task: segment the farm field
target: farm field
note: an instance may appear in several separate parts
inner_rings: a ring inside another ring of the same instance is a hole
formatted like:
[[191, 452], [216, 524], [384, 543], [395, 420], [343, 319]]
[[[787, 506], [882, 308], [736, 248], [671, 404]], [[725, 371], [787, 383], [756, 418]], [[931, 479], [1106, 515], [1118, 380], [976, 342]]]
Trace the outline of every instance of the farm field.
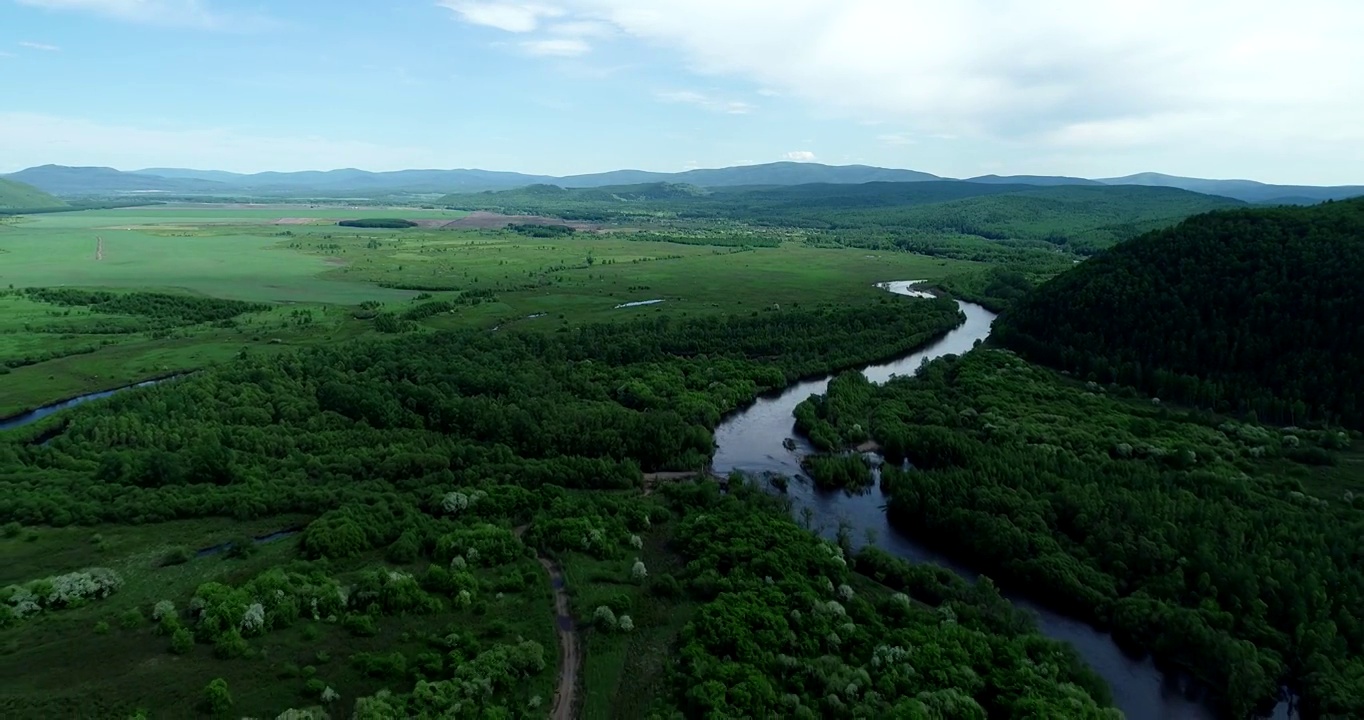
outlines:
[[[932, 280], [980, 267], [977, 263], [898, 252], [809, 246], [799, 234], [764, 236], [759, 247], [668, 242], [626, 231], [540, 238], [505, 230], [382, 230], [336, 227], [335, 219], [381, 216], [456, 219], [466, 213], [403, 208], [189, 205], [90, 211], [11, 218], [0, 223], [0, 288], [8, 288], [0, 299], [0, 366], [9, 369], [0, 388], [0, 417], [63, 398], [201, 367], [234, 357], [248, 347], [265, 353], [378, 333], [373, 319], [382, 315], [408, 316], [407, 330], [496, 327], [515, 322], [524, 328], [552, 330], [582, 323], [651, 316], [751, 312], [770, 307], [871, 302], [883, 296], [874, 283], [898, 279]], [[230, 322], [140, 325], [134, 319], [79, 307], [56, 307], [16, 292], [26, 288], [74, 288], [193, 296], [263, 304]], [[451, 304], [434, 312], [415, 309], [424, 302]], [[744, 242], [725, 236], [704, 242]], [[291, 222], [300, 218], [317, 218], [314, 224]], [[617, 308], [655, 300], [664, 302]]]

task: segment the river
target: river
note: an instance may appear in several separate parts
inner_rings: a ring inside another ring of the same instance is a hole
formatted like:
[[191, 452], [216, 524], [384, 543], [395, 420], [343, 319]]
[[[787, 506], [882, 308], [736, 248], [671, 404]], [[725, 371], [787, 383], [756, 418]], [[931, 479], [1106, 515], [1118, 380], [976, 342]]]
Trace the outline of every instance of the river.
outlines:
[[91, 401], [105, 398], [126, 390], [150, 386], [180, 377], [180, 374], [167, 377], [157, 378], [125, 386], [78, 396], [40, 407], [36, 409], [5, 418], [0, 419], [0, 431], [14, 429], [33, 423], [60, 411]]
[[[1186, 696], [1180, 685], [1158, 670], [1150, 659], [1134, 659], [1121, 651], [1111, 636], [1077, 620], [1049, 611], [1013, 593], [1003, 592], [1012, 602], [1035, 613], [1039, 628], [1046, 636], [1072, 645], [1083, 659], [1110, 684], [1115, 705], [1131, 720], [1213, 720], [1216, 716], [1206, 704]], [[726, 419], [714, 432], [717, 446], [713, 469], [722, 476], [734, 470], [759, 474], [769, 472], [804, 478], [799, 457], [816, 451], [794, 428], [793, 408], [813, 394], [824, 394], [829, 377], [796, 384], [776, 396], [759, 399], [753, 406]], [[817, 491], [809, 481], [791, 482], [788, 493], [796, 512], [810, 507], [815, 525], [832, 538], [841, 519], [850, 525], [855, 546], [865, 543], [870, 530], [878, 547], [908, 560], [940, 564], [973, 581], [979, 574], [929, 549], [890, 526], [882, 509], [887, 500], [876, 485], [863, 495]], [[895, 375], [914, 374], [924, 362], [944, 355], [965, 353], [988, 336], [996, 315], [976, 304], [958, 302], [967, 319], [964, 323], [924, 350], [890, 362], [868, 366], [861, 371], [871, 381], [882, 384]], [[888, 291], [907, 296], [918, 295], [909, 282], [883, 284]], [[788, 450], [782, 445], [785, 438], [795, 438], [795, 449]]]
[[[1048, 610], [1002, 587], [1009, 601], [1036, 614], [1038, 628], [1049, 637], [1072, 645], [1086, 662], [1110, 684], [1115, 705], [1131, 720], [1213, 720], [1216, 716], [1208, 706], [1185, 692], [1184, 684], [1165, 675], [1148, 659], [1134, 659], [1119, 649], [1111, 636], [1075, 619]], [[723, 476], [733, 470], [757, 474], [768, 472], [803, 478], [799, 458], [816, 450], [794, 430], [793, 408], [812, 394], [824, 394], [829, 377], [795, 384], [778, 395], [758, 399], [752, 406], [727, 418], [715, 431], [716, 451], [712, 469]], [[815, 525], [832, 538], [840, 520], [850, 525], [855, 546], [865, 542], [870, 531], [877, 546], [902, 558], [941, 565], [973, 581], [979, 574], [924, 546], [890, 526], [882, 509], [887, 500], [876, 485], [861, 495], [817, 491], [809, 481], [791, 483], [788, 494], [797, 512], [810, 507]], [[894, 376], [914, 374], [924, 362], [950, 354], [963, 354], [988, 337], [995, 315], [977, 304], [957, 302], [967, 319], [959, 326], [923, 350], [889, 362], [867, 366], [861, 371], [872, 382], [884, 383]], [[151, 380], [134, 385], [80, 396], [0, 421], [0, 431], [27, 425], [61, 410], [125, 390], [155, 384], [163, 380]], [[912, 280], [881, 284], [887, 291], [911, 297], [921, 297]], [[1286, 702], [1275, 709], [1274, 720], [1294, 718]], [[794, 450], [782, 446], [785, 438], [795, 439]], [[209, 553], [221, 550], [223, 545], [200, 552]]]

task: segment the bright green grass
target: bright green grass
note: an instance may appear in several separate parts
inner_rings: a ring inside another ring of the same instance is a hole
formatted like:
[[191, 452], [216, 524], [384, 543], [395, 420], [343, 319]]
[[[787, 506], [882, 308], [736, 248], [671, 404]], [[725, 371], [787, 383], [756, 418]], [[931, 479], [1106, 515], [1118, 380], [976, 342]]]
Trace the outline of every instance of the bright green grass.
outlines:
[[96, 232], [66, 227], [51, 227], [39, 222], [18, 225], [0, 233], [0, 247], [8, 251], [0, 268], [0, 287], [64, 286], [151, 289], [175, 289], [218, 297], [261, 302], [306, 302], [357, 304], [366, 300], [397, 300], [412, 295], [367, 284], [324, 279], [320, 275], [330, 267], [325, 258], [279, 248], [279, 238], [249, 234], [203, 237], [168, 237], [140, 230], [98, 230], [98, 236], [104, 239], [104, 259], [96, 261]]
[[[181, 292], [282, 305], [277, 311], [244, 318], [240, 328], [187, 327], [160, 336], [37, 332], [40, 326], [80, 321], [84, 309], [58, 317], [63, 310], [14, 297], [0, 298], [0, 361], [52, 355], [52, 359], [13, 370], [0, 383], [0, 417], [51, 401], [223, 361], [247, 348], [267, 352], [373, 334], [371, 322], [353, 319], [353, 306], [369, 301], [382, 303], [382, 310], [402, 314], [418, 291], [391, 287], [431, 288], [434, 299], [453, 299], [466, 290], [491, 290], [496, 299], [422, 320], [423, 329], [488, 328], [513, 324], [519, 329], [553, 331], [569, 325], [659, 316], [754, 312], [775, 305], [872, 302], [884, 295], [874, 283], [902, 279], [932, 280], [980, 267], [973, 263], [891, 252], [810, 247], [797, 242], [742, 252], [729, 248], [630, 240], [628, 233], [580, 233], [567, 238], [541, 239], [495, 230], [371, 230], [322, 225], [274, 225], [275, 218], [393, 215], [455, 217], [462, 213], [408, 209], [228, 205], [137, 208], [11, 218], [0, 224], [0, 287], [65, 286]], [[287, 317], [294, 310], [311, 310], [316, 323], [300, 327]], [[617, 304], [663, 298], [662, 304], [616, 309]], [[95, 261], [96, 237], [104, 238], [104, 260]], [[73, 354], [94, 346], [95, 353]]]

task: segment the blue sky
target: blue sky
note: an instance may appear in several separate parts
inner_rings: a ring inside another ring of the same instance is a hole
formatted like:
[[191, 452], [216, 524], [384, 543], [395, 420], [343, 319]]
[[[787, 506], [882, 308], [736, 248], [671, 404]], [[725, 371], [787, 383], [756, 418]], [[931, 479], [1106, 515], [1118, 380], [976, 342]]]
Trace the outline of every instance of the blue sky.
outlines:
[[471, 167], [564, 175], [629, 167], [667, 171], [792, 159], [907, 167], [949, 176], [1023, 173], [1110, 176], [1150, 170], [1208, 177], [1249, 177], [1275, 182], [1364, 183], [1364, 52], [1349, 28], [1364, 27], [1364, 4], [1353, 0], [1226, 0], [1125, 2], [1121, 0], [599, 0], [288, 0], [0, 0], [0, 173], [47, 162], [135, 168], [165, 166], [253, 171], [336, 168]]

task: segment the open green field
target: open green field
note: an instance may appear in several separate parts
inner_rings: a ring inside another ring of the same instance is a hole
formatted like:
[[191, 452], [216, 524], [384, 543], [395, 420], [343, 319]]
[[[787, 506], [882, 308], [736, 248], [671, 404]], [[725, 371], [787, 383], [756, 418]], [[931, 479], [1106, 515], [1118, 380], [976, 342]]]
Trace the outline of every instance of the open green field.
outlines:
[[[98, 211], [86, 213], [44, 215], [23, 223], [0, 227], [0, 244], [7, 252], [0, 268], [0, 284], [19, 287], [58, 286], [152, 289], [173, 289], [216, 297], [263, 302], [314, 302], [355, 305], [366, 300], [398, 300], [407, 295], [361, 283], [329, 281], [319, 277], [328, 267], [326, 258], [281, 249], [278, 236], [244, 228], [216, 228], [211, 234], [198, 227], [183, 230], [162, 219], [161, 226], [140, 224], [159, 220], [145, 215], [128, 219], [129, 225], [111, 225], [118, 211]], [[103, 257], [97, 261], [98, 238], [103, 238]], [[137, 220], [139, 229], [128, 229]]]
[[[751, 312], [781, 305], [869, 302], [881, 297], [876, 282], [904, 279], [933, 280], [981, 267], [976, 263], [890, 251], [810, 246], [793, 234], [777, 247], [750, 247], [640, 240], [630, 231], [536, 238], [502, 230], [374, 230], [336, 227], [335, 219], [379, 216], [458, 218], [463, 212], [397, 208], [189, 205], [89, 211], [11, 218], [0, 224], [0, 288], [61, 287], [166, 293], [264, 303], [275, 309], [241, 315], [228, 327], [205, 323], [110, 332], [109, 323], [137, 326], [134, 320], [78, 308], [58, 308], [14, 293], [0, 298], [0, 366], [10, 369], [0, 387], [0, 417], [55, 400], [225, 360], [250, 347], [266, 352], [375, 334], [371, 318], [385, 312], [400, 316], [412, 309], [420, 292], [433, 301], [456, 301], [469, 292], [488, 296], [414, 321], [409, 330], [499, 326], [518, 321], [520, 327], [551, 330], [584, 322], [624, 320], [644, 316]], [[274, 224], [280, 218], [315, 218], [310, 224]], [[663, 303], [617, 309], [617, 305], [651, 300]]]

